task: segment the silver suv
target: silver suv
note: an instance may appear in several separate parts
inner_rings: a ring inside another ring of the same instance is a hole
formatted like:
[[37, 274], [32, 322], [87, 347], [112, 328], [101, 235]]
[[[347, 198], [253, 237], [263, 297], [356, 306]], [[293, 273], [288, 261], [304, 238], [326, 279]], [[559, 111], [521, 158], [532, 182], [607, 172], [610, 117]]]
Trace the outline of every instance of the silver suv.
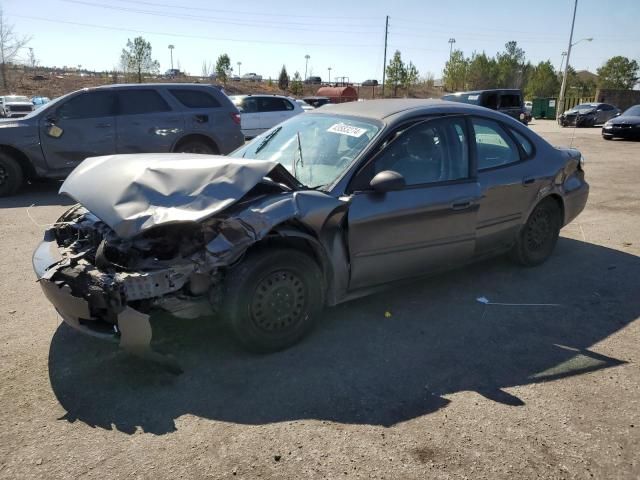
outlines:
[[240, 127], [240, 116], [238, 110], [224, 93], [214, 86], [180, 83], [161, 84], [112, 85], [80, 90], [54, 100], [18, 120], [0, 120], [0, 196], [13, 195], [26, 180], [37, 178], [64, 178], [85, 158], [112, 154], [182, 152], [210, 154], [227, 154], [243, 144], [244, 140]]

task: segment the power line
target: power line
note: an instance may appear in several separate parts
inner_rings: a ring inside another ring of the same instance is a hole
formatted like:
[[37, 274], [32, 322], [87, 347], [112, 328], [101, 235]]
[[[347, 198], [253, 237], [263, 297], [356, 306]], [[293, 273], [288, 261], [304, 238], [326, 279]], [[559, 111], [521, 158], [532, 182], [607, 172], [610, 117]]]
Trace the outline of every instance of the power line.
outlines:
[[[285, 13], [287, 14], [270, 13], [251, 11], [243, 11], [227, 10], [204, 7], [187, 6], [180, 4], [171, 4], [138, 0], [114, 0], [122, 3], [126, 3], [160, 7], [169, 8], [174, 8], [182, 10], [203, 11], [238, 14], [241, 15], [252, 15], [269, 16], [293, 18], [333, 19], [344, 19], [344, 16], [332, 16], [310, 15], [304, 15]], [[363, 17], [359, 16], [358, 19], [374, 20], [378, 21], [378, 17]]]
[[[201, 22], [242, 26], [257, 27], [281, 30], [285, 28], [289, 30], [309, 31], [312, 30], [330, 33], [357, 34], [373, 34], [378, 32], [370, 30], [336, 30], [332, 29], [328, 30], [326, 28], [316, 29], [311, 27], [326, 27], [315, 23], [291, 22], [272, 22], [274, 21], [263, 22], [250, 20], [242, 21], [238, 21], [226, 19], [222, 19], [218, 17], [209, 17], [200, 15], [180, 14], [138, 9], [133, 8], [99, 4], [81, 0], [61, 0], [63, 2], [110, 10], [148, 15], [173, 19], [178, 19]], [[349, 25], [344, 24], [337, 27], [349, 27]], [[333, 24], [326, 26], [332, 28]], [[290, 26], [297, 25], [302, 27]]]
[[[86, 23], [67, 21], [41, 17], [22, 15], [10, 13], [12, 17], [48, 22], [49, 23], [88, 27], [114, 31], [119, 31], [135, 33], [142, 33], [152, 35], [158, 35], [172, 37], [188, 38], [221, 41], [225, 41], [252, 44], [273, 44], [303, 46], [312, 46], [337, 47], [344, 48], [344, 43], [326, 44], [328, 43], [304, 43], [266, 40], [260, 39], [256, 40], [238, 39], [198, 35], [144, 30], [131, 28], [117, 27]], [[378, 48], [380, 45], [367, 44], [369, 45], [362, 44], [358, 45], [350, 45], [351, 47], [366, 48]]]

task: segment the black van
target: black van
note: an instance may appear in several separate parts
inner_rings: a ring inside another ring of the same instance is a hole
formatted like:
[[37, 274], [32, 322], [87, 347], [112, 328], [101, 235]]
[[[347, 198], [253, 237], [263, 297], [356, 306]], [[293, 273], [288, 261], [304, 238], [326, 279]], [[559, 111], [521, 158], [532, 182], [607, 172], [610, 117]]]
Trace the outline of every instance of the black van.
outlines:
[[483, 90], [464, 92], [459, 92], [442, 96], [443, 100], [453, 101], [481, 106], [502, 112], [520, 121], [526, 125], [528, 122], [528, 117], [524, 107], [522, 91], [518, 89], [493, 89], [489, 90]]

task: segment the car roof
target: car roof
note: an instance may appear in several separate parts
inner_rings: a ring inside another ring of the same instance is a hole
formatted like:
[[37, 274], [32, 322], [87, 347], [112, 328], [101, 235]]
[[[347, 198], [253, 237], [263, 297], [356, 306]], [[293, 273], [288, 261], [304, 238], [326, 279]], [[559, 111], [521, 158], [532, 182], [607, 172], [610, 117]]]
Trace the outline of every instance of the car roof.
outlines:
[[347, 102], [339, 104], [328, 104], [315, 111], [314, 114], [331, 113], [349, 116], [356, 116], [382, 120], [401, 113], [418, 110], [423, 110], [426, 114], [430, 110], [440, 110], [449, 106], [457, 111], [463, 110], [470, 113], [476, 112], [487, 114], [487, 109], [483, 107], [436, 99], [379, 99], [377, 100], [369, 100], [361, 102]]
[[240, 94], [236, 95], [229, 95], [230, 98], [234, 98], [239, 99], [251, 97], [257, 98], [258, 97], [279, 98], [291, 100], [293, 98], [286, 96], [282, 95], [270, 94]]
[[194, 87], [199, 88], [208, 88], [220, 91], [220, 90], [217, 86], [205, 83], [185, 83], [175, 82], [163, 83], [157, 82], [159, 83], [143, 83], [121, 84], [103, 85], [89, 88], [85, 90], [104, 90], [125, 88], [130, 89], [138, 89], [162, 87], [173, 87], [190, 88]]
[[521, 90], [519, 89], [500, 88], [496, 89], [489, 89], [469, 91], [463, 91], [447, 94], [447, 96], [467, 94], [479, 94], [487, 92], [500, 92], [517, 93], [521, 94]]

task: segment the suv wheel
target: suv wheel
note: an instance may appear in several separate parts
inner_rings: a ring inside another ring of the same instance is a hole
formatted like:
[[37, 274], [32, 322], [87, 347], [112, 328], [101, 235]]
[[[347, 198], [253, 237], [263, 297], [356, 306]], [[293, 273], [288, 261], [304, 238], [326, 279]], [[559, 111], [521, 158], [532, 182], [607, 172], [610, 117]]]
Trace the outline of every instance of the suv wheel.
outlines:
[[24, 180], [24, 175], [21, 166], [14, 158], [7, 154], [0, 152], [0, 197], [7, 196], [15, 194], [22, 185]]
[[209, 144], [203, 141], [199, 140], [190, 140], [178, 146], [175, 151], [178, 153], [184, 153], [207, 154], [211, 155], [219, 152]]
[[552, 198], [547, 198], [537, 205], [519, 234], [511, 253], [515, 261], [525, 266], [534, 266], [542, 264], [549, 258], [553, 251], [557, 242], [562, 222], [561, 217], [561, 210], [556, 201]]
[[316, 262], [304, 253], [289, 249], [264, 249], [252, 252], [237, 266], [229, 271], [224, 281], [225, 287], [223, 311], [237, 339], [249, 350], [263, 353], [281, 350], [295, 344], [311, 330], [324, 302], [322, 273]]

